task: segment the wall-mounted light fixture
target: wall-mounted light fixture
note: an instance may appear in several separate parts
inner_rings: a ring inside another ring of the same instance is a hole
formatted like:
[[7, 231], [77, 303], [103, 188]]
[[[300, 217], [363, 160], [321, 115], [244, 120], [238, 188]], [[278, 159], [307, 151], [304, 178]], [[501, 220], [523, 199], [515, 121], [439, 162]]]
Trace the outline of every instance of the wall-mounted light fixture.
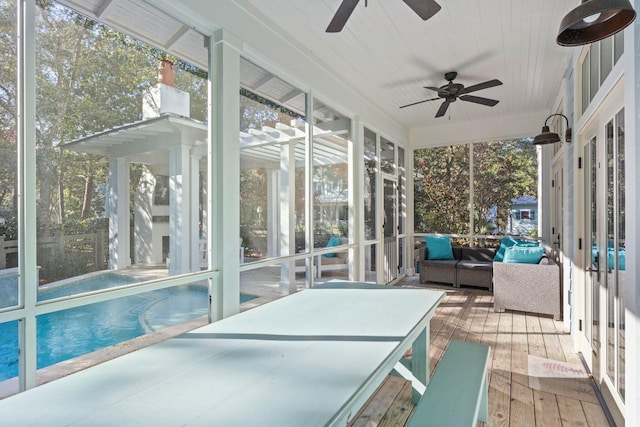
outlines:
[[548, 116], [542, 129], [542, 132], [534, 138], [533, 143], [535, 145], [542, 145], [549, 144], [561, 141], [559, 134], [551, 132], [549, 126], [546, 124], [551, 117], [558, 116], [564, 117], [567, 124], [567, 128], [565, 134], [565, 142], [571, 142], [572, 134], [568, 119], [565, 115], [557, 113]]
[[628, 0], [583, 0], [581, 5], [571, 11], [562, 19], [558, 36], [556, 40], [559, 45], [566, 46], [578, 46], [592, 43], [613, 35], [622, 30], [634, 21], [636, 13]]

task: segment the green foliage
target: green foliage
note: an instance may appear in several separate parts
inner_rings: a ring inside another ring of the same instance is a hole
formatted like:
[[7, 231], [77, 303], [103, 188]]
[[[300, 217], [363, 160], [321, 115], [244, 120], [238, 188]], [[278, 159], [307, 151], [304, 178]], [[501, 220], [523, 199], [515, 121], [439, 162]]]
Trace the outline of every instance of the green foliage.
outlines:
[[[537, 196], [537, 158], [535, 148], [528, 138], [511, 140], [479, 143], [473, 145], [473, 165], [474, 169], [473, 196], [474, 234], [482, 234], [503, 233], [507, 224], [509, 212], [513, 199], [525, 195]], [[469, 145], [416, 150], [414, 162], [415, 196], [415, 228], [416, 232], [462, 234], [469, 234]]]
[[469, 233], [469, 213], [468, 209], [469, 195], [469, 151], [467, 145], [454, 146], [416, 150], [414, 161], [415, 228], [416, 232], [464, 234]]

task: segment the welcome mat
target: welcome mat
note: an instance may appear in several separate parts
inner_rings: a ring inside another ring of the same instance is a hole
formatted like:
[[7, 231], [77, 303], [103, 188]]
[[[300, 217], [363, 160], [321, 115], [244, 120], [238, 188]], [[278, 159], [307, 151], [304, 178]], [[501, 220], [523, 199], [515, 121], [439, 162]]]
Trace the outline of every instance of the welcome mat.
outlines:
[[533, 389], [593, 403], [598, 403], [598, 400], [593, 389], [590, 377], [582, 366], [544, 358], [528, 355], [528, 367], [529, 387]]

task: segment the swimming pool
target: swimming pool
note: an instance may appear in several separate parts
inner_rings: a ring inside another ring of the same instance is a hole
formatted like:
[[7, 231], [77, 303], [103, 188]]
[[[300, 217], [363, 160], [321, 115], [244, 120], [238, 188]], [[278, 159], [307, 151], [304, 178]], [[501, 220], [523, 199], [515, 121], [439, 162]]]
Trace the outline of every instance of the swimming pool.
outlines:
[[[207, 314], [208, 304], [207, 289], [205, 285], [189, 284], [135, 295], [43, 315], [37, 318], [37, 369], [45, 367], [164, 328], [184, 322]], [[136, 279], [119, 274], [104, 273], [84, 280], [40, 291], [38, 299], [45, 300], [78, 293], [135, 283]], [[18, 347], [17, 322], [0, 323], [0, 381], [17, 376], [18, 372]], [[241, 304], [255, 297], [247, 295], [240, 295]]]

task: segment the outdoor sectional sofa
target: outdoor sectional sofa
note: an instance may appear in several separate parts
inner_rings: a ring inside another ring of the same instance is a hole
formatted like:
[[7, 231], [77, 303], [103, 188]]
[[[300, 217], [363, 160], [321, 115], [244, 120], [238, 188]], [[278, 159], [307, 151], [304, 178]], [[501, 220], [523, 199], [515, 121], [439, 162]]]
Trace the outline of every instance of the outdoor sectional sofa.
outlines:
[[454, 259], [450, 260], [432, 260], [428, 259], [428, 250], [426, 246], [420, 247], [420, 262], [419, 267], [420, 283], [435, 282], [452, 284], [455, 288], [464, 285], [482, 287], [492, 291], [493, 263], [493, 259], [496, 253], [496, 249], [485, 248], [451, 247]]
[[558, 321], [561, 317], [560, 268], [552, 259], [545, 255], [536, 263], [508, 262], [495, 261], [497, 250], [485, 248], [452, 247], [453, 259], [428, 259], [428, 249], [423, 244], [419, 253], [420, 258], [419, 267], [420, 283], [435, 282], [451, 284], [456, 287], [463, 285], [487, 288], [494, 293], [494, 311], [499, 312], [511, 310], [551, 315]]

